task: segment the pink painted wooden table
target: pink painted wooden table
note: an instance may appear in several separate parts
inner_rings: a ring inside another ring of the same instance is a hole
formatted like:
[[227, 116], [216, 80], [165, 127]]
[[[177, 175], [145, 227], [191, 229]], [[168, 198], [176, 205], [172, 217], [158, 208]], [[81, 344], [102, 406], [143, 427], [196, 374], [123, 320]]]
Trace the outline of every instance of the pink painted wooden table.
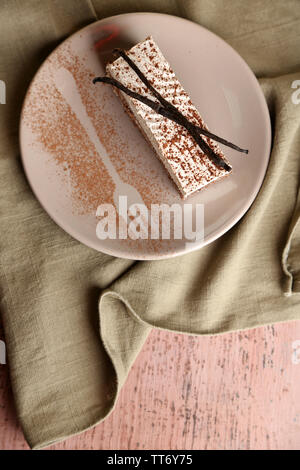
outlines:
[[[109, 418], [92, 430], [51, 447], [51, 449], [214, 449], [300, 449], [300, 322], [291, 322], [221, 336], [200, 338], [153, 330], [136, 362], [123, 389], [115, 410]], [[16, 417], [9, 382], [7, 366], [0, 364], [0, 449], [28, 449]], [[0, 329], [0, 339], [4, 338]]]

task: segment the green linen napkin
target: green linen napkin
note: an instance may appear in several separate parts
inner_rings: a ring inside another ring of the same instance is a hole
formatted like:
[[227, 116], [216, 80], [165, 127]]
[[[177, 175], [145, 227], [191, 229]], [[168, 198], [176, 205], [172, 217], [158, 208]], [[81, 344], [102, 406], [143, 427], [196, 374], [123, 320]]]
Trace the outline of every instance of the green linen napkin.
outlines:
[[[0, 165], [0, 275], [1, 309], [4, 324], [11, 378], [18, 416], [29, 444], [34, 448], [43, 447], [93, 426], [111, 411], [130, 368], [152, 327], [196, 334], [214, 334], [300, 318], [300, 197], [299, 193], [300, 157], [300, 106], [296, 80], [300, 80], [300, 4], [298, 0], [255, 0], [251, 2], [238, 0], [168, 0], [118, 0], [2, 0], [0, 6], [0, 79], [6, 83], [6, 104], [1, 104], [0, 143], [1, 154]], [[26, 89], [39, 64], [60, 41], [85, 24], [109, 15], [137, 10], [166, 12], [188, 18], [219, 34], [241, 54], [258, 76], [269, 105], [273, 128], [273, 147], [268, 171], [260, 193], [251, 208], [239, 223], [225, 235], [210, 245], [196, 252], [174, 259], [151, 262], [136, 262], [114, 258], [97, 252], [80, 244], [54, 224], [35, 199], [24, 176], [18, 148], [18, 125], [20, 109]]]

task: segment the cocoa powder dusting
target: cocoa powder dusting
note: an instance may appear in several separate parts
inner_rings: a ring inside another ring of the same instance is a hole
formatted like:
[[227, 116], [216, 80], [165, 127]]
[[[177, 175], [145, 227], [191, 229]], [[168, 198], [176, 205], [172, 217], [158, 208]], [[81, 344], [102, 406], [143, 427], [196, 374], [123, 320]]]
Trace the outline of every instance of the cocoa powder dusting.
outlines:
[[76, 56], [67, 45], [62, 49], [58, 49], [39, 72], [39, 80], [35, 81], [29, 92], [26, 106], [23, 112], [24, 121], [31, 129], [36, 139], [49, 154], [51, 159], [56, 163], [58, 176], [64, 181], [69, 180], [70, 185], [73, 213], [82, 215], [94, 214], [99, 204], [113, 203], [114, 183], [79, 120], [56, 88], [54, 80], [51, 79], [52, 71], [60, 67], [65, 67], [73, 75], [83, 103], [102, 144], [106, 149], [111, 161], [123, 181], [131, 184], [137, 188], [145, 203], [149, 208], [151, 203], [158, 203], [163, 191], [155, 182], [157, 175], [154, 171], [148, 174], [139, 165], [124, 135], [116, 130], [116, 124], [109, 111], [112, 98], [111, 90], [104, 86], [101, 90], [101, 97], [99, 101], [99, 88], [94, 87], [92, 83], [95, 74], [89, 70], [83, 60]]

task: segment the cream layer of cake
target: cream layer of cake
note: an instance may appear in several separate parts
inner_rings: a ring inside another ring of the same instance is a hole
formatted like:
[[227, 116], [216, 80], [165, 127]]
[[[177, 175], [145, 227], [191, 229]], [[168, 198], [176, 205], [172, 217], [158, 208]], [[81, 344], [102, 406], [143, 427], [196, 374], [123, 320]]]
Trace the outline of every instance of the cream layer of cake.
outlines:
[[[231, 173], [212, 162], [208, 156], [203, 152], [186, 129], [175, 122], [158, 114], [146, 105], [118, 90], [114, 89], [121, 99], [127, 112], [135, 122], [151, 144], [159, 158], [177, 187], [182, 197], [185, 198], [208, 185], [221, 179]], [[176, 77], [168, 62], [151, 36], [130, 49], [127, 54], [143, 73], [152, 85], [162, 96], [176, 107], [190, 122], [207, 129], [205, 124], [200, 114], [193, 104], [190, 98]], [[107, 75], [117, 80], [130, 89], [151, 99], [156, 100], [140, 79], [123, 58], [121, 56], [113, 62], [107, 65], [106, 70]], [[231, 166], [218, 145], [209, 138], [201, 136], [218, 156]]]

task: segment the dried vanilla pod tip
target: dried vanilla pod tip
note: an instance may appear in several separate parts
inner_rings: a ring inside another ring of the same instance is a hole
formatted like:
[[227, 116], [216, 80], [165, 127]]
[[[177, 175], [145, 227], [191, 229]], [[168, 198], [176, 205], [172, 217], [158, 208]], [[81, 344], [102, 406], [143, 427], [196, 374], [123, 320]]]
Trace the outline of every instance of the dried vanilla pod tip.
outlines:
[[222, 151], [213, 140], [219, 142], [240, 152], [247, 153], [249, 152], [210, 132], [189, 97], [176, 77], [169, 64], [152, 38], [151, 36], [128, 51], [116, 50], [115, 52], [119, 57], [113, 62], [107, 65], [107, 76], [94, 78], [93, 83], [102, 82], [112, 85], [124, 104], [125, 109], [151, 144], [179, 190], [183, 199], [213, 182], [217, 181], [230, 173], [232, 168]]

